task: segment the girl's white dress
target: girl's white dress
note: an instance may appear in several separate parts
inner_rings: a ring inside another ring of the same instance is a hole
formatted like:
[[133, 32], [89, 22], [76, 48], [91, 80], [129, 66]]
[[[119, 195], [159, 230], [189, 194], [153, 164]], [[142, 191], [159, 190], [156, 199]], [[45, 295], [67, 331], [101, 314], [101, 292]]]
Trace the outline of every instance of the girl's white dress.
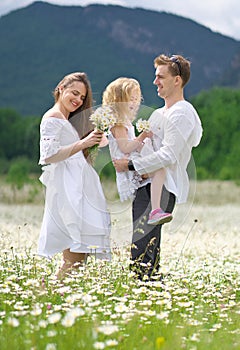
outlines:
[[[51, 257], [55, 254], [69, 248], [71, 252], [90, 253], [94, 253], [100, 258], [110, 258], [110, 216], [106, 205], [106, 201], [98, 175], [95, 170], [86, 160], [81, 151], [69, 157], [66, 155], [70, 145], [79, 140], [78, 133], [68, 120], [59, 119], [54, 117], [49, 117], [42, 121], [40, 127], [40, 157], [39, 164], [43, 164], [43, 173], [39, 180], [46, 186], [46, 194], [44, 214], [40, 234], [38, 248], [38, 254], [47, 257]], [[46, 165], [45, 158], [58, 154], [56, 162]]]
[[[142, 179], [140, 175], [135, 171], [128, 171], [126, 172], [116, 172], [116, 182], [119, 195], [121, 202], [129, 199], [134, 199], [136, 190], [142, 184]], [[109, 136], [108, 134], [109, 146], [110, 154], [112, 159], [121, 159], [125, 157], [129, 159], [134, 159], [134, 154], [139, 152], [133, 152], [129, 155], [124, 154], [119, 148], [117, 141], [113, 135], [110, 130]], [[126, 127], [128, 135], [128, 140], [134, 140], [135, 136], [134, 125], [123, 125]]]

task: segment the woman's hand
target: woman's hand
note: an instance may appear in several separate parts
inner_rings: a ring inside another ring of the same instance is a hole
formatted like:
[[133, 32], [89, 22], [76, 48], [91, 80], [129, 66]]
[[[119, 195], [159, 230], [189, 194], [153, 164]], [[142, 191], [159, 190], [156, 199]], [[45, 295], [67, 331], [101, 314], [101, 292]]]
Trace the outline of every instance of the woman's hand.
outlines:
[[81, 140], [83, 145], [83, 148], [88, 148], [93, 146], [97, 144], [100, 144], [101, 141], [103, 136], [103, 132], [98, 130], [94, 130], [87, 136]]
[[104, 133], [103, 134], [101, 141], [99, 145], [99, 147], [104, 147], [108, 145], [109, 143], [108, 139]]

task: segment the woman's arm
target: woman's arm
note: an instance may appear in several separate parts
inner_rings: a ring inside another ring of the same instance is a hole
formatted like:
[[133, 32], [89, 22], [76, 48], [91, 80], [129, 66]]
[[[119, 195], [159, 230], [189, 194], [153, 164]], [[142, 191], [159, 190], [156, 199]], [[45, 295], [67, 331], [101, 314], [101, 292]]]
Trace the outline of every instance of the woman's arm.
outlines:
[[66, 146], [62, 146], [58, 151], [57, 153], [45, 159], [45, 163], [47, 164], [54, 163], [64, 160], [80, 151], [90, 147], [101, 142], [103, 134], [101, 131], [92, 131], [89, 135], [82, 139], [72, 144]]

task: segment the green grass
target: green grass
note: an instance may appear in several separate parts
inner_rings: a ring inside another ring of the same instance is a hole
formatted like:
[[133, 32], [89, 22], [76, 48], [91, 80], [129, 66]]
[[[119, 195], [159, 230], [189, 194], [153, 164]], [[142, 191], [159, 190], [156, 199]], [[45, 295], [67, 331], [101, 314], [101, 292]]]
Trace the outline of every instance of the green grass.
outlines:
[[177, 254], [173, 253], [170, 261], [162, 261], [164, 271], [167, 265], [172, 274], [165, 278], [164, 282], [137, 281], [129, 270], [128, 250], [114, 250], [112, 262], [96, 261], [93, 255], [86, 264], [65, 279], [63, 284], [56, 280], [55, 273], [60, 263], [60, 255], [51, 261], [35, 256], [31, 251], [17, 252], [12, 249], [1, 253], [0, 270], [0, 338], [1, 350], [66, 349], [87, 349], [156, 350], [160, 349], [173, 350], [186, 349], [193, 350], [220, 349], [227, 350], [240, 349], [239, 310], [240, 295], [239, 280], [239, 254], [235, 253], [228, 256], [208, 255], [186, 255], [179, 261]]
[[[113, 253], [111, 262], [96, 261], [93, 255], [84, 266], [66, 278], [63, 285], [54, 276], [61, 262], [61, 255], [57, 255], [53, 260], [42, 259], [35, 254], [42, 217], [44, 197], [40, 187], [39, 198], [35, 204], [29, 204], [29, 187], [16, 194], [20, 200], [12, 204], [10, 188], [4, 186], [1, 193], [0, 214], [0, 350], [93, 350], [97, 349], [122, 350], [240, 350], [239, 317], [240, 313], [239, 234], [239, 188], [231, 183], [199, 182], [197, 186], [197, 192], [190, 212], [187, 207], [180, 206], [175, 210], [173, 223], [164, 226], [162, 242], [161, 272], [172, 274], [164, 279], [164, 283], [144, 281], [139, 282], [129, 270], [129, 240], [131, 236], [131, 205], [127, 203], [123, 206], [115, 200], [114, 191], [108, 198], [111, 204]], [[198, 222], [193, 225], [196, 218]]]

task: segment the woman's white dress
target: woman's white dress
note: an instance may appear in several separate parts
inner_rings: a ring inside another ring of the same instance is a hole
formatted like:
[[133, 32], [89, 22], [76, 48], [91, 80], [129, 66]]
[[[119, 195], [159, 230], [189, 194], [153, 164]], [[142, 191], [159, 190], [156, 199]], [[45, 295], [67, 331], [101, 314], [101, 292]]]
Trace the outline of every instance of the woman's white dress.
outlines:
[[[95, 253], [98, 258], [110, 258], [110, 215], [107, 209], [106, 201], [98, 175], [95, 170], [86, 160], [81, 150], [68, 158], [69, 146], [79, 140], [78, 133], [68, 120], [59, 119], [54, 117], [49, 117], [42, 121], [40, 127], [40, 157], [39, 164], [43, 164], [43, 173], [39, 180], [46, 186], [46, 195], [44, 212], [38, 247], [38, 254], [47, 257], [51, 257], [55, 254], [69, 248], [71, 252], [90, 253]], [[46, 165], [45, 159], [57, 154], [56, 162]]]

